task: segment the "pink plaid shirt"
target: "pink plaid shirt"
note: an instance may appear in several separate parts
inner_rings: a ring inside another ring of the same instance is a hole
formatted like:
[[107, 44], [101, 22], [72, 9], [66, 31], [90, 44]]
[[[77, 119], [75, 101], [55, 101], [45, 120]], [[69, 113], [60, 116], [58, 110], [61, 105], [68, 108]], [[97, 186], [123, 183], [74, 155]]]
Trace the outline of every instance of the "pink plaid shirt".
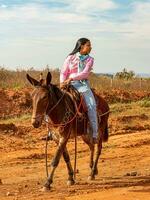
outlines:
[[90, 55], [84, 62], [85, 66], [83, 70], [84, 71], [78, 72], [79, 61], [79, 57], [75, 54], [73, 55], [69, 55], [65, 60], [60, 73], [60, 81], [61, 83], [65, 81], [66, 79], [71, 78], [74, 80], [81, 80], [88, 79], [88, 77], [92, 68], [94, 61], [94, 57], [93, 59]]

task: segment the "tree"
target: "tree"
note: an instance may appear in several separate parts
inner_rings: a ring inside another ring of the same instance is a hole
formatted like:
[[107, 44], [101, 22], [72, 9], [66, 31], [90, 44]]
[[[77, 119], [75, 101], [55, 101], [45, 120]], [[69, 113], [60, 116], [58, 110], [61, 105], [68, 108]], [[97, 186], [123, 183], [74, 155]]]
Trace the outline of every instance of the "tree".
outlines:
[[118, 72], [115, 74], [115, 78], [124, 79], [128, 80], [134, 78], [135, 76], [135, 72], [131, 70], [132, 71], [127, 71], [127, 70], [125, 67], [122, 72]]

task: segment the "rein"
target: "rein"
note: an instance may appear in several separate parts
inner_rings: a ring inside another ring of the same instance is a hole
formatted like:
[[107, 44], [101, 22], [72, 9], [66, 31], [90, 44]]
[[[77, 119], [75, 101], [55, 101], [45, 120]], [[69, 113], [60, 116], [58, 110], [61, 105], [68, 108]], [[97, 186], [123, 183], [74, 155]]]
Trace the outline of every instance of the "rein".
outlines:
[[[76, 111], [74, 115], [71, 119], [66, 122], [61, 124], [62, 123], [58, 124], [51, 124], [46, 120], [44, 118], [44, 120], [47, 124], [48, 126], [59, 127], [63, 127], [67, 125], [68, 124], [69, 124], [75, 119], [79, 112], [81, 105], [82, 105], [83, 97], [81, 96], [79, 105], [76, 109]], [[76, 119], [76, 124], [75, 139], [75, 155], [74, 170], [74, 179], [76, 179], [76, 167], [77, 151], [77, 121]], [[46, 138], [45, 154], [46, 155], [45, 159], [46, 173], [47, 177], [49, 176], [48, 169], [47, 158], [47, 154], [48, 138], [48, 134]], [[66, 93], [65, 91], [64, 94], [62, 96], [57, 102], [50, 110], [48, 113], [48, 114], [53, 110], [55, 109], [53, 108], [56, 108], [63, 98]], [[48, 109], [48, 104], [47, 107]]]
[[[79, 106], [76, 107], [76, 111], [73, 117], [66, 122], [64, 123], [55, 124], [53, 123], [49, 123], [49, 121], [44, 119], [43, 121], [46, 122], [47, 126], [50, 127], [50, 126], [55, 127], [64, 127], [68, 124], [69, 124], [75, 119], [78, 114], [82, 104], [83, 98], [81, 95]], [[75, 150], [74, 165], [74, 179], [76, 179], [76, 167], [77, 161], [76, 163], [77, 157], [77, 118], [76, 120], [76, 124], [75, 139]], [[48, 141], [48, 134], [46, 138], [45, 154], [46, 155], [45, 159], [46, 173], [47, 177], [49, 176], [48, 169], [47, 151]], [[56, 108], [64, 97], [66, 93], [67, 92], [64, 92], [60, 99], [57, 102], [48, 112], [47, 114], [50, 114], [52, 111], [53, 110]], [[105, 115], [111, 111], [108, 111], [104, 113], [98, 116], [102, 116]], [[49, 102], [47, 105], [47, 109], [49, 104]]]
[[[52, 109], [53, 111], [55, 107], [60, 103], [64, 96], [65, 96], [66, 92], [64, 92], [62, 96], [57, 102], [50, 110], [49, 112], [48, 110], [48, 114], [50, 114], [52, 111]], [[48, 104], [47, 107], [48, 109]]]
[[[76, 117], [78, 114], [78, 112], [81, 107], [83, 99], [83, 98], [81, 95], [80, 103], [78, 107], [77, 106], [77, 110], [73, 117], [69, 120], [67, 122], [58, 124], [51, 123], [47, 122], [44, 118], [44, 122], [45, 122], [51, 126], [56, 127], [62, 127], [66, 126], [66, 125], [71, 123]], [[63, 94], [63, 95], [58, 101], [52, 108], [48, 113], [49, 114], [60, 102], [66, 93]]]
[[[66, 122], [64, 123], [54, 124], [56, 123], [49, 123], [47, 120], [43, 119], [43, 121], [47, 124], [52, 127], [64, 127], [68, 124], [69, 124], [75, 119], [79, 112], [79, 110], [81, 107], [83, 99], [83, 97], [81, 96], [79, 105], [76, 109], [76, 111], [73, 117]], [[64, 97], [67, 92], [64, 92], [62, 96], [61, 97], [53, 107], [47, 112], [47, 109], [49, 105], [49, 101], [47, 104], [46, 109], [46, 115], [48, 115], [57, 107]], [[40, 115], [33, 118], [34, 119], [40, 118], [44, 116], [44, 114], [42, 115]]]

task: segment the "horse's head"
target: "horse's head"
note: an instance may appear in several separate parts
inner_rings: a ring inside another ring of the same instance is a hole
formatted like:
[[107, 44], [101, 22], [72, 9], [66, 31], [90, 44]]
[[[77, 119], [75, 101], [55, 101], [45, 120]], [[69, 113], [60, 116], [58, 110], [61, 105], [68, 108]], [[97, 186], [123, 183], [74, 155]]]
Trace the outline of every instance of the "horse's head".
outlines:
[[27, 76], [26, 74], [28, 80], [34, 87], [34, 89], [31, 95], [32, 99], [32, 103], [33, 107], [32, 117], [31, 121], [33, 126], [36, 128], [40, 127], [45, 114], [50, 103], [51, 99], [50, 100], [51, 93], [50, 91], [52, 86], [51, 85], [51, 79], [52, 77], [50, 72], [48, 72], [46, 79], [46, 80], [45, 84], [43, 79], [42, 79], [39, 81], [36, 80], [27, 74]]

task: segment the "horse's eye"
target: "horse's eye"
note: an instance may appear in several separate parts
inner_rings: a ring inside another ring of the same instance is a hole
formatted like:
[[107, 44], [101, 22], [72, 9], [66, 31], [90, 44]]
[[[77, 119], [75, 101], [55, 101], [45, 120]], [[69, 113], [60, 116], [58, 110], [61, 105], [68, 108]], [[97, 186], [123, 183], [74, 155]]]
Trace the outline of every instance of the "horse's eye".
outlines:
[[48, 97], [46, 96], [45, 96], [41, 99], [46, 99]]

